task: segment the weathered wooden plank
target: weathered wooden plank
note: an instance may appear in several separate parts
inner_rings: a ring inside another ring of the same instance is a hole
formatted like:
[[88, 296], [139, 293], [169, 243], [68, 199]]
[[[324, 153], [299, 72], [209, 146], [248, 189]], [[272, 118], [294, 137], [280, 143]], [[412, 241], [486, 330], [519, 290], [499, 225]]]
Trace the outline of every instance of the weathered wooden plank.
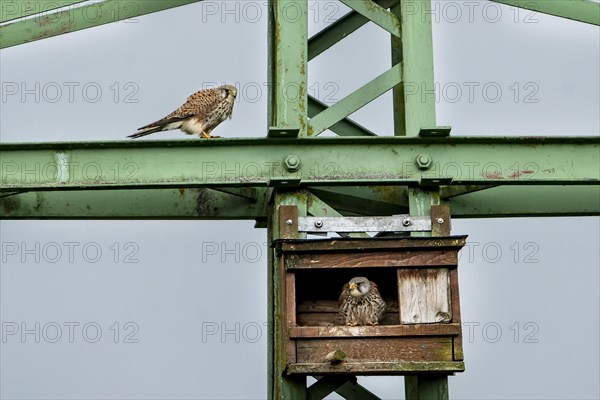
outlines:
[[[287, 327], [296, 326], [296, 296], [295, 277], [293, 273], [287, 272], [285, 275], [286, 308]], [[287, 342], [286, 345], [287, 359], [288, 363], [296, 362], [296, 348], [295, 343], [286, 338]], [[289, 336], [289, 328], [286, 328], [286, 336]]]
[[400, 311], [400, 322], [404, 324], [426, 323], [447, 322], [451, 321], [450, 295], [449, 284], [449, 269], [398, 269], [398, 283]]
[[367, 343], [364, 338], [303, 339], [297, 340], [297, 363], [323, 363], [327, 354], [336, 350], [343, 350], [347, 356], [347, 362], [367, 362], [381, 361], [385, 362], [410, 361], [453, 361], [452, 342], [452, 337], [398, 337], [396, 338], [389, 338], [369, 339]]
[[[452, 317], [452, 321], [460, 326], [461, 326], [460, 301], [459, 296], [458, 273], [457, 268], [450, 270], [450, 281], [451, 297]], [[454, 361], [460, 361], [464, 360], [463, 348], [462, 341], [462, 331], [459, 335], [453, 338]]]
[[342, 374], [371, 375], [393, 375], [424, 372], [422, 373], [446, 373], [463, 372], [465, 369], [463, 362], [447, 361], [421, 362], [400, 361], [398, 362], [367, 362], [355, 363], [343, 362], [338, 364], [320, 363], [297, 363], [288, 365], [286, 371], [287, 375], [296, 374], [312, 375], [319, 374]]
[[301, 326], [289, 328], [289, 334], [291, 338], [325, 338], [348, 337], [366, 337], [427, 336], [455, 336], [460, 334], [460, 324], [456, 323], [450, 324], [424, 324], [373, 326], [357, 326], [353, 327], [347, 326]]
[[288, 272], [285, 274], [286, 282], [285, 281], [287, 313], [286, 311], [288, 325], [296, 325], [296, 296], [295, 277], [293, 273]]
[[286, 257], [285, 264], [286, 269], [329, 268], [372, 267], [421, 267], [444, 266], [456, 266], [458, 262], [458, 253], [454, 250], [443, 250], [411, 251], [403, 252], [395, 251], [361, 252], [354, 250], [356, 252], [340, 253], [307, 253], [291, 254]]
[[[339, 315], [339, 305], [337, 300], [305, 300], [297, 304], [297, 319], [296, 324], [302, 326], [324, 326], [345, 325]], [[397, 301], [389, 299], [385, 299], [386, 303], [386, 311], [380, 320], [379, 325], [397, 325], [400, 323], [398, 305]]]
[[428, 249], [432, 247], [448, 249], [452, 248], [458, 250], [465, 245], [467, 236], [461, 235], [462, 236], [439, 237], [435, 238], [431, 237], [382, 238], [358, 239], [351, 238], [347, 239], [343, 238], [310, 240], [284, 241], [277, 243], [284, 252], [304, 252], [337, 251], [346, 250], [357, 251], [373, 249], [381, 250], [406, 248], [415, 249], [417, 248]]
[[[301, 326], [329, 326], [344, 325], [338, 312], [323, 312], [321, 313], [298, 313], [297, 324]], [[391, 311], [386, 311], [380, 320], [379, 325], [398, 325], [400, 322], [397, 307], [395, 312]]]
[[[303, 301], [297, 304], [297, 313], [337, 313], [339, 305], [337, 300], [323, 300], [313, 301], [309, 300], [307, 301]], [[397, 301], [390, 300], [386, 300], [386, 312], [398, 312], [398, 305]]]

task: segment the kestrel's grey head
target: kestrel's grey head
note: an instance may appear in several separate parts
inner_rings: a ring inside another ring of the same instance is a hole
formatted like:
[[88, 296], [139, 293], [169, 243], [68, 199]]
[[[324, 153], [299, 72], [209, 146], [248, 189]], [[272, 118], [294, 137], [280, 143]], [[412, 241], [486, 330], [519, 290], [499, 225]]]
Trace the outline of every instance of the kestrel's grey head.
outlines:
[[210, 132], [226, 119], [231, 118], [235, 99], [237, 95], [237, 89], [231, 85], [224, 85], [216, 88], [201, 90], [191, 95], [183, 105], [173, 112], [160, 120], [139, 128], [137, 132], [127, 137], [138, 138], [156, 132], [176, 129], [180, 129], [188, 134], [197, 134], [204, 138], [209, 139], [216, 136], [211, 136]]
[[371, 288], [370, 282], [367, 278], [363, 277], [356, 277], [351, 279], [349, 283], [350, 295], [356, 297], [360, 297], [365, 295], [369, 293]]
[[380, 294], [377, 285], [373, 282], [364, 277], [354, 277], [349, 282], [344, 285], [342, 292], [339, 298], [339, 313], [342, 320], [345, 324], [350, 326], [363, 325], [377, 325], [385, 310], [385, 303]]

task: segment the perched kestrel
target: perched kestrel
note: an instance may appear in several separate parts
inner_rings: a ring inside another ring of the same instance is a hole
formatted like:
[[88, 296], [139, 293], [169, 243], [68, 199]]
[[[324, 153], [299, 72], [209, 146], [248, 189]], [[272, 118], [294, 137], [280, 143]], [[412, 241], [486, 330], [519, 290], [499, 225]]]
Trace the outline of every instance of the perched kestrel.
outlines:
[[349, 282], [344, 285], [342, 292], [339, 298], [339, 313], [344, 323], [349, 326], [364, 325], [377, 325], [385, 310], [386, 305], [379, 292], [376, 284], [364, 277], [354, 277]]
[[137, 138], [160, 131], [179, 129], [188, 134], [198, 134], [202, 137], [208, 139], [215, 136], [211, 136], [210, 132], [226, 119], [231, 117], [237, 90], [234, 86], [229, 85], [225, 85], [217, 88], [201, 90], [191, 95], [183, 105], [173, 112], [165, 117], [157, 121], [138, 129], [138, 131], [128, 137], [133, 138]]

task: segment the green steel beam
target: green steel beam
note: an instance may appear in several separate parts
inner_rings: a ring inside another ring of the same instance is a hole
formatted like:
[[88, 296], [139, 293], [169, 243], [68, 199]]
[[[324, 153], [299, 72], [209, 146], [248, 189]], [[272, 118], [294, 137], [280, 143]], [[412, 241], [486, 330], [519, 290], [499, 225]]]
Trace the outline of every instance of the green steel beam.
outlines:
[[299, 129], [299, 137], [307, 136], [307, 125], [308, 96], [307, 91], [307, 75], [308, 5], [306, 1], [288, 0], [271, 1], [269, 25], [269, 81], [271, 89], [269, 104], [269, 127]]
[[[432, 24], [430, 13], [425, 14], [409, 12], [409, 7], [415, 7], [420, 10], [425, 10], [431, 6], [431, 0], [412, 0], [392, 9], [394, 15], [400, 14], [401, 26], [401, 41], [397, 41], [398, 36], [392, 36], [392, 62], [400, 61], [402, 66], [402, 84], [393, 92], [394, 106], [394, 123], [395, 135], [416, 138], [423, 127], [436, 126], [435, 101], [435, 94], [420, 100], [415, 96], [406, 97], [407, 88], [417, 86], [421, 92], [435, 92], [434, 77]], [[447, 377], [434, 374], [430, 377], [419, 375], [405, 378], [406, 398], [412, 400], [446, 400], [448, 396]], [[431, 215], [431, 205], [440, 205], [439, 188], [424, 188], [410, 187], [408, 191], [408, 202], [410, 215]], [[431, 391], [431, 397], [409, 397], [409, 389], [414, 383], [425, 379], [434, 382], [435, 391]], [[436, 155], [434, 160], [429, 150], [424, 149], [423, 154], [416, 159], [420, 161], [420, 168], [429, 168], [423, 161], [428, 160], [434, 163], [438, 160]], [[411, 236], [431, 236], [431, 232], [411, 232]], [[469, 160], [470, 156], [465, 154], [461, 157], [461, 161]], [[440, 168], [450, 165], [442, 162]], [[488, 172], [482, 171], [482, 176], [487, 176]], [[506, 156], [510, 156], [506, 153], [502, 152]]]
[[310, 187], [309, 191], [324, 201], [343, 215], [351, 216], [370, 215], [378, 216], [408, 213], [408, 205], [407, 188], [404, 186], [350, 186], [328, 187]]
[[88, 4], [84, 4], [80, 7], [70, 7], [66, 10], [49, 13], [42, 18], [31, 18], [21, 21], [17, 21], [0, 26], [0, 49], [22, 44], [59, 35], [118, 21], [197, 2], [202, 0], [103, 0]]
[[[309, 193], [307, 200], [307, 211], [308, 215], [320, 217], [342, 217], [343, 215], [332, 207], [319, 198], [313, 193]], [[360, 237], [367, 238], [371, 236], [364, 232], [353, 232], [351, 233], [337, 233], [343, 237]]]
[[495, 2], [517, 7], [542, 13], [564, 18], [595, 25], [600, 25], [600, 3], [590, 0], [500, 0], [489, 0]]
[[36, 1], [6, 1], [0, 2], [0, 23], [5, 23], [17, 19], [24, 19], [30, 16], [36, 15], [36, 18], [45, 18], [49, 12], [61, 8], [70, 6], [87, 1], [88, 0], [61, 0], [57, 1], [40, 0]]
[[388, 11], [384, 8], [371, 0], [339, 0], [344, 4], [373, 22], [397, 37], [401, 37], [401, 26], [400, 19], [396, 16]]
[[430, 375], [405, 376], [405, 396], [406, 400], [449, 400], [448, 387], [448, 375], [435, 375]]
[[[277, 139], [225, 139], [209, 140], [88, 142], [26, 144], [0, 144], [0, 192], [28, 190], [181, 188], [186, 187], [247, 187], [385, 185], [463, 185], [600, 184], [600, 137], [504, 137], [458, 137], [436, 138], [368, 137]], [[425, 155], [432, 161], [429, 169], [419, 169], [415, 161], [418, 155]]]
[[[308, 42], [308, 60], [311, 60], [345, 38], [370, 21], [371, 20], [355, 11], [351, 11], [310, 38]], [[400, 0], [376, 0], [375, 3], [385, 9], [389, 8], [400, 3]]]
[[401, 112], [405, 128], [396, 131], [407, 136], [417, 136], [422, 127], [436, 126], [435, 114], [434, 73], [431, 13], [412, 12], [416, 10], [426, 10], [431, 7], [430, 0], [413, 0], [400, 6], [401, 12], [406, 14], [401, 15], [402, 29], [402, 43], [396, 45], [396, 49], [402, 48], [402, 55], [396, 54], [395, 57], [401, 57], [403, 68], [402, 74], [403, 88], [418, 88], [421, 93], [432, 93], [423, 99], [419, 96], [407, 96], [404, 92], [398, 98], [398, 102], [404, 100], [404, 104], [396, 105], [396, 112]]
[[327, 375], [317, 379], [317, 381], [308, 388], [307, 393], [307, 400], [321, 400], [323, 399], [344, 384], [348, 382], [349, 378], [350, 377], [346, 376]]
[[[343, 118], [338, 122], [329, 127], [330, 130], [340, 136], [376, 136], [376, 134], [364, 127], [349, 118]], [[309, 95], [308, 98], [308, 116], [311, 118], [315, 116], [329, 108], [329, 106], [315, 98]]]
[[308, 136], [316, 136], [320, 134], [349, 115], [372, 101], [401, 82], [401, 75], [402, 65], [398, 64], [336, 103], [309, 120]]
[[453, 197], [459, 196], [495, 187], [496, 186], [484, 185], [466, 185], [464, 186], [444, 186], [440, 188], [440, 197], [445, 200], [449, 199]]
[[[272, 190], [264, 188], [256, 188], [257, 201], [250, 201], [238, 196], [229, 195], [210, 189], [178, 189], [74, 191], [52, 191], [30, 192], [9, 196], [0, 196], [0, 219], [113, 219], [136, 220], [161, 219], [227, 219], [246, 220], [263, 219], [267, 217], [267, 203]], [[502, 186], [452, 198], [448, 202], [453, 218], [551, 217], [556, 216], [600, 216], [600, 186], [543, 186]], [[402, 187], [363, 187], [308, 188], [344, 216], [371, 215], [376, 216], [408, 213], [408, 207], [400, 204], [407, 202], [406, 190]], [[316, 207], [313, 201], [310, 207]]]
[[[275, 247], [271, 246], [268, 263], [268, 291], [269, 367], [269, 399], [276, 400], [298, 400], [307, 398], [306, 376], [300, 375], [288, 376], [285, 372], [287, 364], [287, 350], [284, 331], [288, 320], [283, 318], [286, 303], [283, 299], [285, 288], [281, 285], [285, 278], [282, 274], [281, 258], [275, 254]], [[307, 216], [306, 194], [301, 191], [288, 191], [284, 189], [278, 189], [274, 191], [269, 205], [268, 220], [268, 243], [272, 244], [275, 239], [280, 239], [279, 222], [279, 207], [283, 205], [295, 205], [298, 209], [298, 216]], [[306, 234], [299, 234], [298, 238], [306, 238]]]
[[[405, 100], [404, 96], [405, 90], [404, 83], [402, 82], [392, 89], [392, 96], [394, 132], [394, 136], [406, 136], [405, 109]], [[391, 66], [403, 63], [403, 51], [402, 38], [399, 38], [393, 35], [390, 35], [391, 41]], [[400, 18], [402, 17], [401, 12], [403, 4], [399, 3], [394, 5], [390, 8], [390, 12]]]
[[15, 195], [0, 197], [0, 219], [124, 219], [131, 220], [162, 219], [231, 219], [240, 220], [266, 216], [266, 209], [270, 190], [266, 189], [257, 190], [257, 199], [253, 201], [242, 197], [206, 188], [189, 188], [185, 189], [161, 189], [81, 191], [52, 191], [28, 192]]
[[566, 216], [600, 216], [600, 186], [531, 186], [527, 187], [501, 186], [451, 198], [449, 202], [451, 213], [454, 218], [481, 218], [504, 217], [543, 217]]
[[[268, 101], [268, 124], [273, 131], [297, 131], [299, 138], [307, 136], [308, 102], [307, 88], [308, 14], [308, 4], [306, 0], [269, 0], [268, 49], [269, 61], [268, 82], [271, 89]], [[232, 161], [241, 167], [239, 178], [253, 180], [252, 175], [261, 174], [266, 171], [271, 177], [267, 179], [281, 188], [274, 190], [267, 211], [268, 243], [279, 238], [279, 209], [281, 205], [297, 205], [299, 216], [306, 216], [307, 191], [295, 188], [288, 191], [280, 187], [293, 183], [295, 178], [281, 164], [286, 158], [291, 170], [299, 168], [304, 170], [308, 159], [297, 159], [295, 143], [303, 141], [303, 139], [260, 139], [264, 143], [289, 143], [287, 154], [277, 153], [276, 149], [265, 149], [277, 163], [265, 165], [261, 154], [253, 152], [253, 141], [236, 148], [240, 150], [246, 149], [253, 153], [252, 160], [240, 160], [235, 153], [224, 149], [229, 155], [229, 161], [221, 160], [217, 166], [226, 165]], [[285, 304], [282, 293], [285, 289], [282, 285], [280, 258], [274, 254], [275, 249], [270, 250], [268, 264], [268, 398], [273, 399], [305, 399], [307, 392], [305, 376], [287, 376], [284, 372], [287, 365], [287, 353], [284, 331], [286, 322], [282, 317]], [[254, 168], [256, 173], [249, 173], [249, 168]], [[186, 170], [197, 170], [193, 165]]]

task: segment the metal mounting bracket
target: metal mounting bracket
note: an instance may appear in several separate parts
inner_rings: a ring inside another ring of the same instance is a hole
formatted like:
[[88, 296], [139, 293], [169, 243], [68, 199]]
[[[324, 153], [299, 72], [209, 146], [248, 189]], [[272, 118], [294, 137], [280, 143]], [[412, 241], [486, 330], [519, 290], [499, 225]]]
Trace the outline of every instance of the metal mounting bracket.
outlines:
[[298, 231], [309, 233], [344, 232], [388, 232], [411, 231], [431, 231], [431, 220], [429, 216], [394, 215], [389, 217], [298, 217]]

